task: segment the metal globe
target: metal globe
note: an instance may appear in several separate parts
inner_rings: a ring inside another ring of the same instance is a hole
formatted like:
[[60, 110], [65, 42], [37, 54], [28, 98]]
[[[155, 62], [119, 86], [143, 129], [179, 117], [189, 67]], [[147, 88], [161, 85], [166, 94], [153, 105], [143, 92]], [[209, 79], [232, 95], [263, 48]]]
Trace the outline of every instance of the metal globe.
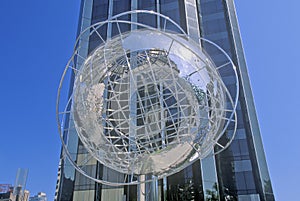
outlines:
[[[129, 21], [118, 21], [116, 17], [105, 22], [94, 25], [85, 30], [91, 35], [96, 33], [102, 41], [97, 48], [86, 57], [80, 56], [80, 46], [76, 49], [71, 61], [76, 64], [76, 68], [71, 67], [75, 76], [73, 93], [67, 104], [64, 114], [70, 113], [78, 136], [90, 155], [102, 164], [118, 172], [128, 175], [152, 175], [156, 178], [161, 178], [179, 171], [199, 158], [203, 158], [210, 154], [229, 124], [233, 119], [236, 103], [223, 82], [217, 67], [208, 55], [201, 48], [185, 35], [176, 34]], [[126, 33], [120, 31], [111, 39], [105, 41], [97, 30], [107, 23], [115, 24], [134, 24], [137, 28]], [[98, 182], [110, 184], [110, 181], [103, 181], [86, 174], [73, 159], [64, 140], [63, 134], [61, 134], [63, 144], [67, 155], [73, 165], [82, 173]], [[61, 123], [59, 123], [60, 128], [64, 129]]]

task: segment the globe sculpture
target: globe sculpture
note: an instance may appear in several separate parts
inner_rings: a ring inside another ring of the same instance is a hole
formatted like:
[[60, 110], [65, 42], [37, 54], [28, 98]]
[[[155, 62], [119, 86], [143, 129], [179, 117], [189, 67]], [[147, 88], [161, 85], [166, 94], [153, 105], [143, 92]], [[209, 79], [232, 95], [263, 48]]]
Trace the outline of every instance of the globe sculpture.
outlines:
[[[57, 108], [59, 127], [65, 154], [77, 170], [95, 181], [111, 185], [133, 184], [150, 181], [154, 178], [158, 179], [176, 173], [196, 160], [225, 149], [233, 138], [236, 127], [235, 112], [238, 94], [238, 83], [236, 75], [235, 89], [233, 93], [227, 89], [221, 76], [219, 70], [225, 68], [236, 72], [235, 67], [230, 59], [222, 49], [205, 39], [198, 39], [202, 44], [207, 43], [213, 46], [229, 60], [224, 64], [217, 66], [199, 44], [190, 39], [186, 33], [172, 20], [160, 14], [149, 11], [131, 11], [114, 17], [106, 21], [95, 24], [87, 28], [78, 38], [73, 55], [66, 68], [59, 89]], [[124, 175], [131, 175], [133, 179], [115, 182], [100, 179], [88, 174], [81, 165], [77, 164], [67, 139], [76, 134], [88, 153], [90, 159], [94, 159], [109, 168]], [[165, 24], [164, 28], [156, 28], [142, 23], [123, 20], [125, 15], [138, 16], [141, 14], [159, 17]], [[63, 83], [71, 81], [67, 77], [69, 70], [74, 78], [72, 93], [64, 102], [60, 96]], [[99, 44], [91, 53], [87, 54], [84, 38], [98, 38]], [[231, 135], [224, 144], [221, 144], [221, 138], [230, 124], [234, 124]], [[115, 33], [109, 38], [105, 32], [107, 26], [112, 26]], [[176, 32], [167, 31], [168, 23], [176, 28]], [[142, 179], [135, 179], [141, 175], [153, 175]], [[129, 26], [131, 30], [126, 32], [121, 29]]]

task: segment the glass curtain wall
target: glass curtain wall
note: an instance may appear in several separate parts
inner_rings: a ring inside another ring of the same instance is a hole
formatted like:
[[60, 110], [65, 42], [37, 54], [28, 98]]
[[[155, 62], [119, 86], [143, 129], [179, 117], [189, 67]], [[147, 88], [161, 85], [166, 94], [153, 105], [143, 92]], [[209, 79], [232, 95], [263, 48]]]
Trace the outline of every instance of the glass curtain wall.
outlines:
[[[247, 109], [245, 94], [248, 93], [248, 96], [252, 96], [249, 81], [249, 77], [245, 78], [241, 76], [246, 67], [245, 61], [236, 19], [233, 1], [215, 0], [199, 0], [198, 4], [201, 32], [202, 37], [206, 38], [214, 42], [226, 51], [232, 59], [237, 67], [240, 75], [240, 83], [241, 89], [249, 88], [249, 90], [240, 90], [240, 96], [237, 111], [238, 122], [236, 135], [232, 143], [228, 149], [216, 156], [217, 172], [220, 191], [220, 197], [222, 201], [228, 195], [237, 200], [241, 199], [252, 200], [274, 200], [274, 198], [269, 179], [263, 184], [259, 171], [267, 168], [265, 162], [262, 144], [256, 146], [260, 147], [260, 153], [256, 152], [254, 146], [253, 135], [259, 135], [260, 140], [259, 128], [251, 129], [249, 119], [249, 109]], [[216, 63], [216, 65], [223, 63], [225, 59], [219, 53], [212, 50], [203, 43], [204, 48]], [[230, 90], [234, 89], [232, 72], [224, 71], [220, 72]], [[260, 167], [257, 161], [257, 155], [262, 155], [264, 161]], [[231, 133], [230, 127], [227, 131], [227, 137], [230, 137]], [[263, 185], [267, 185], [267, 188], [264, 189]], [[247, 101], [253, 103], [253, 99]], [[252, 112], [256, 113], [254, 107]], [[236, 23], [234, 28], [233, 23]], [[233, 31], [236, 30], [236, 35]]]

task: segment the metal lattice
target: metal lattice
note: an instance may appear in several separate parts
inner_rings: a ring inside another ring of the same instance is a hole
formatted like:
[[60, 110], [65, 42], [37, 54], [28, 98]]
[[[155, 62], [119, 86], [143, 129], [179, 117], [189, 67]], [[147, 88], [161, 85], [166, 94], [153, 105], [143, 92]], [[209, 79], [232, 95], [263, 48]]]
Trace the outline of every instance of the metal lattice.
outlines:
[[[228, 59], [226, 63], [216, 66], [209, 56], [185, 34], [183, 30], [171, 20], [163, 15], [148, 11], [132, 11], [114, 17], [106, 21], [91, 26], [80, 35], [73, 55], [66, 68], [60, 84], [57, 105], [57, 112], [59, 127], [65, 154], [78, 171], [95, 181], [111, 185], [135, 184], [141, 182], [146, 182], [154, 178], [160, 178], [175, 173], [200, 158], [204, 158], [215, 149], [215, 154], [226, 148], [233, 138], [236, 128], [236, 121], [235, 112], [238, 95], [238, 82], [235, 67], [230, 59], [223, 50], [208, 40], [202, 39], [202, 43], [206, 43], [214, 47]], [[145, 14], [158, 16], [165, 21], [165, 25], [170, 23], [176, 26], [181, 33], [177, 34], [168, 32], [166, 25], [164, 30], [135, 22], [119, 20], [120, 16]], [[100, 179], [84, 171], [84, 167], [93, 159], [110, 168], [124, 175], [124, 180], [118, 181]], [[84, 161], [75, 161], [67, 139], [73, 135], [77, 135], [88, 152]], [[75, 78], [73, 92], [68, 100], [62, 101], [60, 94], [69, 71]], [[236, 91], [230, 92], [225, 85], [219, 71], [225, 68], [232, 71], [236, 77], [234, 85]], [[88, 36], [97, 36], [101, 43], [93, 52], [86, 56], [82, 42]], [[118, 27], [118, 34], [111, 39], [105, 40], [102, 29], [108, 25]], [[128, 24], [135, 28], [128, 32], [124, 33], [121, 28], [123, 24]], [[155, 176], [143, 181], [138, 180], [138, 175], [150, 175]], [[228, 127], [231, 127], [231, 135], [220, 140]]]

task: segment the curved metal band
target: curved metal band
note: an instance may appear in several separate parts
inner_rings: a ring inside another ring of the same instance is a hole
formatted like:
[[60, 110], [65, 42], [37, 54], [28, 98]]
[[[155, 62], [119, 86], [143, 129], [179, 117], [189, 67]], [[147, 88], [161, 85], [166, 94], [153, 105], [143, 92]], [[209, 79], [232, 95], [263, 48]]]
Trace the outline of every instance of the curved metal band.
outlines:
[[[62, 78], [60, 81], [56, 103], [57, 121], [61, 140], [64, 152], [71, 164], [75, 167], [77, 171], [96, 182], [111, 186], [134, 185], [141, 183], [148, 182], [161, 178], [153, 178], [143, 181], [133, 180], [126, 183], [111, 182], [95, 178], [89, 175], [82, 169], [78, 165], [72, 158], [67, 146], [64, 141], [64, 134], [62, 126], [63, 122], [62, 121], [65, 117], [68, 112], [68, 106], [72, 103], [73, 93], [70, 96], [64, 109], [64, 114], [61, 120], [60, 118], [60, 110], [59, 106], [60, 104], [61, 92], [64, 80], [67, 73], [78, 52], [80, 38], [88, 31], [93, 29], [94, 31], [105, 24], [110, 23], [121, 23], [132, 24], [143, 27], [147, 29], [154, 30], [167, 35], [166, 33], [156, 28], [136, 22], [134, 22], [123, 20], [118, 20], [119, 17], [130, 14], [147, 13], [147, 14], [156, 15], [161, 17], [175, 25], [182, 33], [186, 38], [190, 37], [185, 33], [183, 29], [172, 20], [168, 17], [153, 11], [135, 10], [137, 11], [130, 11], [114, 16], [106, 21], [97, 23], [85, 29], [79, 36], [76, 41], [74, 49], [74, 53], [68, 63], [63, 73]], [[227, 127], [233, 120], [235, 123], [233, 135], [226, 145], [222, 147], [219, 151], [213, 153], [218, 154], [229, 146], [235, 136], [235, 132], [237, 128], [237, 123], [236, 110], [238, 102], [239, 90], [238, 74], [235, 66], [233, 62], [229, 56], [224, 50], [214, 43], [204, 38], [199, 38], [199, 41], [204, 41], [212, 45], [223, 53], [228, 60], [232, 67], [234, 71], [236, 79], [236, 94], [233, 101], [230, 93], [221, 79], [222, 86], [226, 91], [226, 93], [232, 106], [232, 112], [226, 124], [222, 130], [221, 133], [217, 139], [215, 139], [215, 144], [225, 132]], [[176, 41], [187, 48], [191, 51], [194, 52], [192, 48], [185, 46], [187, 45], [179, 42], [181, 41]], [[74, 73], [76, 74], [78, 70], [74, 68]], [[197, 46], [196, 42], [194, 45]], [[106, 42], [103, 40], [104, 44]]]

